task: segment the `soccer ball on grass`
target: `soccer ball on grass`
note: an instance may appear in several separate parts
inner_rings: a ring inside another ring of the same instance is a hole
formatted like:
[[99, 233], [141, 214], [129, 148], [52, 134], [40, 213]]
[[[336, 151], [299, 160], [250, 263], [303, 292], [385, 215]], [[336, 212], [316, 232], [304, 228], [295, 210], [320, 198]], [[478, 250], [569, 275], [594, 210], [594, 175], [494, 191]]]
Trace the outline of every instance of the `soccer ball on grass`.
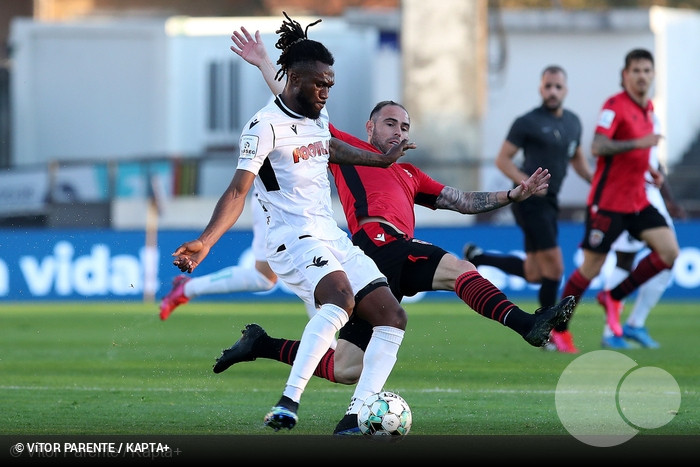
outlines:
[[412, 413], [410, 408], [406, 401], [399, 395], [388, 391], [383, 391], [370, 396], [365, 400], [358, 413], [358, 425], [362, 434], [367, 435], [391, 435], [400, 436], [408, 434], [411, 428], [412, 422]]

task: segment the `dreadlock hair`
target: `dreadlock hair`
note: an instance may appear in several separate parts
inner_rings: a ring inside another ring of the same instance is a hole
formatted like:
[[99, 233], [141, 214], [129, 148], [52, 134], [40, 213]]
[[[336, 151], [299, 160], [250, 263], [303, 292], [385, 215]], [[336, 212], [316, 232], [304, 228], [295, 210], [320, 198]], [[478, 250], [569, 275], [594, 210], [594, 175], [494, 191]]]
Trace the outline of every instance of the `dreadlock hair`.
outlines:
[[310, 24], [304, 30], [298, 22], [291, 19], [285, 11], [283, 13], [286, 19], [276, 33], [280, 35], [275, 47], [283, 51], [276, 63], [281, 66], [274, 78], [279, 81], [283, 78], [294, 65], [299, 63], [320, 61], [325, 64], [332, 66], [334, 63], [334, 58], [330, 51], [320, 42], [308, 39], [307, 34], [308, 28], [323, 21], [320, 19]]

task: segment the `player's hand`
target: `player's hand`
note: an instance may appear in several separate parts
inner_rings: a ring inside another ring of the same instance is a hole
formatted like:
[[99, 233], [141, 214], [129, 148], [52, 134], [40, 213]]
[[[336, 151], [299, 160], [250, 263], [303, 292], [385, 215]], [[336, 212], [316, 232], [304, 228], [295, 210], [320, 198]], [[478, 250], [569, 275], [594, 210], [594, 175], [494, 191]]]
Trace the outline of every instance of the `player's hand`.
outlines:
[[519, 186], [511, 190], [511, 198], [517, 202], [523, 201], [533, 195], [542, 195], [546, 194], [549, 185], [548, 183], [551, 175], [547, 169], [543, 169], [540, 167], [526, 180], [522, 180]]
[[403, 139], [399, 144], [393, 145], [390, 149], [386, 154], [391, 161], [396, 162], [399, 158], [404, 156], [406, 150], [412, 149], [416, 149], [415, 143], [409, 142], [408, 139]]
[[268, 58], [267, 53], [261, 38], [259, 30], [255, 32], [255, 37], [254, 39], [245, 27], [241, 27], [240, 31], [234, 31], [231, 39], [235, 45], [231, 46], [230, 49], [244, 60], [253, 65], [259, 67], [265, 63]]
[[195, 240], [184, 243], [173, 252], [171, 256], [175, 257], [173, 263], [180, 271], [185, 272], [192, 273], [195, 269], [207, 255], [209, 251], [209, 247], [206, 247], [202, 241], [198, 240]]
[[658, 145], [663, 136], [659, 134], [652, 134], [645, 135], [645, 136], [636, 140], [635, 147], [642, 149], [653, 147]]

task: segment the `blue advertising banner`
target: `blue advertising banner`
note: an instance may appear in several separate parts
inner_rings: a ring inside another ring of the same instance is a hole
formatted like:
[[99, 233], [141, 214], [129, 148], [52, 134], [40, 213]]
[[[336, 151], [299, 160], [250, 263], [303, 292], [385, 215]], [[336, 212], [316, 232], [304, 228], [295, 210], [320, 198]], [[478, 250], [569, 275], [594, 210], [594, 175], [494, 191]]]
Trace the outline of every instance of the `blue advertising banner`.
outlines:
[[[0, 229], [0, 301], [103, 300], [144, 300], [144, 296], [159, 299], [170, 290], [172, 278], [181, 273], [171, 263], [171, 252], [183, 242], [198, 237], [199, 231], [183, 230], [158, 232], [156, 247], [146, 247], [146, 232], [140, 231], [84, 230]], [[417, 228], [417, 238], [437, 244], [460, 257], [465, 242], [475, 243], [485, 249], [522, 255], [522, 234], [516, 226], [477, 225], [468, 227]], [[673, 279], [663, 299], [700, 299], [700, 222], [677, 222], [676, 226], [681, 252], [674, 267]], [[223, 237], [193, 274], [198, 277], [233, 265], [253, 265], [251, 247], [252, 231], [232, 231]], [[513, 299], [537, 299], [538, 286], [526, 283], [522, 278], [508, 275], [494, 268], [480, 267], [480, 272]], [[581, 223], [563, 223], [560, 227], [560, 243], [563, 250], [567, 278], [581, 261], [581, 253], [578, 247], [583, 231]], [[242, 292], [198, 297], [197, 300], [276, 300], [297, 299], [281, 283], [270, 291], [258, 293]], [[451, 292], [431, 292], [404, 299], [410, 302], [426, 298], [455, 298]], [[604, 281], [600, 276], [591, 285], [585, 297], [594, 297]], [[610, 256], [602, 274], [612, 269], [615, 260]], [[145, 290], [150, 282], [152, 290]]]

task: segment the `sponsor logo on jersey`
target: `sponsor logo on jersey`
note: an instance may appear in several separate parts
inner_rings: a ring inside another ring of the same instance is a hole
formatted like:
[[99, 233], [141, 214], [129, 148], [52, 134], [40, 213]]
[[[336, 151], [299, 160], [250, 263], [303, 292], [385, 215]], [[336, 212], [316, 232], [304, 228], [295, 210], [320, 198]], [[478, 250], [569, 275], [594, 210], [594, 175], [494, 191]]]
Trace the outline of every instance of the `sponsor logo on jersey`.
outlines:
[[293, 162], [296, 163], [300, 162], [302, 160], [307, 160], [312, 157], [327, 155], [329, 154], [329, 149], [330, 139], [325, 141], [318, 141], [305, 146], [297, 147], [293, 152]]
[[257, 152], [258, 144], [258, 136], [252, 135], [242, 135], [240, 140], [240, 144], [239, 157], [242, 159], [252, 159]]
[[250, 123], [249, 128], [250, 129], [252, 128], [259, 123], [259, 120], [257, 118], [255, 119]]
[[380, 233], [379, 235], [378, 233], [374, 239], [375, 240], [383, 242], [385, 241], [385, 237], [384, 233]]
[[318, 267], [323, 267], [327, 265], [328, 264], [328, 260], [324, 260], [321, 255], [321, 257], [314, 257], [311, 264], [307, 265], [306, 268], [313, 267], [311, 266]]
[[290, 127], [292, 131], [296, 134], [297, 134], [297, 126], [296, 124], [292, 124]]

